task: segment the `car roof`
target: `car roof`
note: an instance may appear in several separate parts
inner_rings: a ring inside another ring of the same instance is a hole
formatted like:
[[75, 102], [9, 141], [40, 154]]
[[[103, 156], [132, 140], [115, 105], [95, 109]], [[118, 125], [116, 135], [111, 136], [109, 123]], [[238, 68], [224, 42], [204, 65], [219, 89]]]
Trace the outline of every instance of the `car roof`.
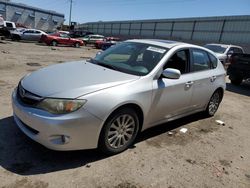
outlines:
[[28, 30], [33, 31], [37, 31], [44, 32], [44, 31], [36, 29], [25, 29]]
[[101, 37], [105, 37], [102, 35], [90, 34], [86, 36], [94, 36]]
[[236, 45], [226, 44], [210, 43], [212, 44], [205, 44], [208, 45], [213, 45], [220, 46], [226, 48], [230, 47], [234, 47], [243, 48], [241, 47]]
[[128, 40], [126, 41], [133, 42], [144, 43], [154, 45], [161, 46], [167, 48], [171, 48], [176, 46], [185, 45], [189, 45], [190, 47], [194, 46], [192, 47], [196, 47], [198, 46], [182, 42], [168, 40], [154, 39], [131, 39], [133, 40]]

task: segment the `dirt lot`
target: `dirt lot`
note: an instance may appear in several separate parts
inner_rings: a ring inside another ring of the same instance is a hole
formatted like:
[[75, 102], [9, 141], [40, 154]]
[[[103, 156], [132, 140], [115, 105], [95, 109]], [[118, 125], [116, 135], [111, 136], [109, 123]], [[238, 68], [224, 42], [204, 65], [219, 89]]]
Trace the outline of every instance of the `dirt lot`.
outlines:
[[[150, 129], [140, 135], [134, 147], [118, 155], [110, 157], [105, 157], [96, 150], [68, 152], [58, 152], [49, 150], [27, 138], [16, 126], [13, 120], [10, 97], [19, 80], [26, 74], [45, 66], [71, 60], [80, 60], [94, 55], [97, 51], [86, 46], [79, 49], [68, 47], [51, 47], [30, 43], [23, 43], [7, 42], [6, 44], [0, 43], [0, 167], [0, 187], [89, 187], [108, 187], [125, 188], [148, 187], [178, 188], [187, 187], [228, 187], [236, 188], [250, 187], [250, 87], [250, 83], [245, 83], [237, 88], [229, 83], [221, 106], [215, 117], [205, 118], [200, 114], [194, 115]], [[215, 124], [216, 119], [224, 121], [225, 126]], [[185, 134], [179, 132], [181, 127], [189, 128]], [[173, 131], [173, 135], [169, 135], [169, 131]]]

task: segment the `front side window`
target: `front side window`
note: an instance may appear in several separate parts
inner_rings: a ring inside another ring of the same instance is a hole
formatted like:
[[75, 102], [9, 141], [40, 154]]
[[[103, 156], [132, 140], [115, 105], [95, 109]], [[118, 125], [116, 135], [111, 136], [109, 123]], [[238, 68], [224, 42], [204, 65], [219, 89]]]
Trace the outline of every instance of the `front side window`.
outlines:
[[107, 49], [107, 50], [100, 54], [95, 57], [94, 59], [90, 60], [90, 62], [106, 67], [122, 72], [135, 75], [142, 76], [147, 75], [159, 62], [168, 50], [167, 48], [162, 47], [148, 44], [131, 42], [123, 42], [112, 47]]
[[192, 52], [193, 63], [192, 64], [192, 70], [193, 72], [206, 70], [210, 69], [210, 62], [207, 52], [206, 52], [202, 50], [197, 49], [193, 49]]
[[69, 35], [65, 34], [60, 34], [60, 37], [63, 38], [69, 38]]
[[173, 68], [178, 70], [182, 73], [181, 74], [187, 73], [188, 71], [189, 54], [189, 51], [187, 50], [182, 50], [177, 52], [169, 59], [164, 67], [164, 69], [169, 68]]
[[35, 33], [31, 30], [28, 30], [23, 33], [29, 34], [27, 33]]

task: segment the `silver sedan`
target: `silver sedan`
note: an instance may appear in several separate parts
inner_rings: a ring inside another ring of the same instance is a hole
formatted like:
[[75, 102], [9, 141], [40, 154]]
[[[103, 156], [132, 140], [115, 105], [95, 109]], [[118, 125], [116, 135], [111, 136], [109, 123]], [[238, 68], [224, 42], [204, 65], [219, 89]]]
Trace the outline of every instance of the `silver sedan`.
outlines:
[[115, 154], [123, 151], [133, 144], [138, 133], [153, 126], [202, 111], [212, 117], [216, 112], [222, 99], [225, 88], [225, 71], [221, 63], [212, 51], [199, 46], [171, 41], [157, 40], [129, 40], [118, 44], [99, 54], [95, 58], [85, 61], [74, 62], [59, 64], [44, 68], [25, 76], [19, 83], [12, 95], [12, 101], [15, 121], [19, 128], [29, 137], [47, 147], [54, 150], [73, 150], [97, 148], [108, 154]]

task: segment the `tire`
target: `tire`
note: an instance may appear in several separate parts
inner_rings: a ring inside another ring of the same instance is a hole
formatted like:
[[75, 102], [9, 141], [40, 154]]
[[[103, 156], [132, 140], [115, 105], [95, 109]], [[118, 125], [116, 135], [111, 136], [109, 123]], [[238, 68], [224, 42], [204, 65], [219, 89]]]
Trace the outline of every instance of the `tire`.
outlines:
[[52, 41], [51, 42], [52, 47], [53, 46], [57, 46], [58, 44], [58, 42], [54, 40]]
[[20, 41], [20, 36], [18, 35], [12, 35], [11, 39], [13, 40], [11, 41]]
[[220, 90], [216, 90], [211, 97], [207, 106], [206, 111], [205, 109], [205, 114], [209, 117], [214, 116], [214, 115], [217, 111], [219, 107], [220, 103], [222, 100], [223, 95], [221, 91]]
[[80, 48], [80, 44], [81, 43], [77, 42], [73, 45], [77, 48]]
[[235, 85], [240, 85], [243, 79], [241, 78], [236, 77], [234, 78], [235, 77], [231, 77], [229, 78], [232, 84]]
[[125, 150], [130, 146], [133, 144], [138, 133], [139, 129], [139, 121], [138, 116], [134, 110], [130, 108], [124, 108], [119, 110], [112, 113], [105, 123], [101, 132], [99, 140], [99, 149], [104, 153], [108, 155], [113, 155], [121, 152]]

